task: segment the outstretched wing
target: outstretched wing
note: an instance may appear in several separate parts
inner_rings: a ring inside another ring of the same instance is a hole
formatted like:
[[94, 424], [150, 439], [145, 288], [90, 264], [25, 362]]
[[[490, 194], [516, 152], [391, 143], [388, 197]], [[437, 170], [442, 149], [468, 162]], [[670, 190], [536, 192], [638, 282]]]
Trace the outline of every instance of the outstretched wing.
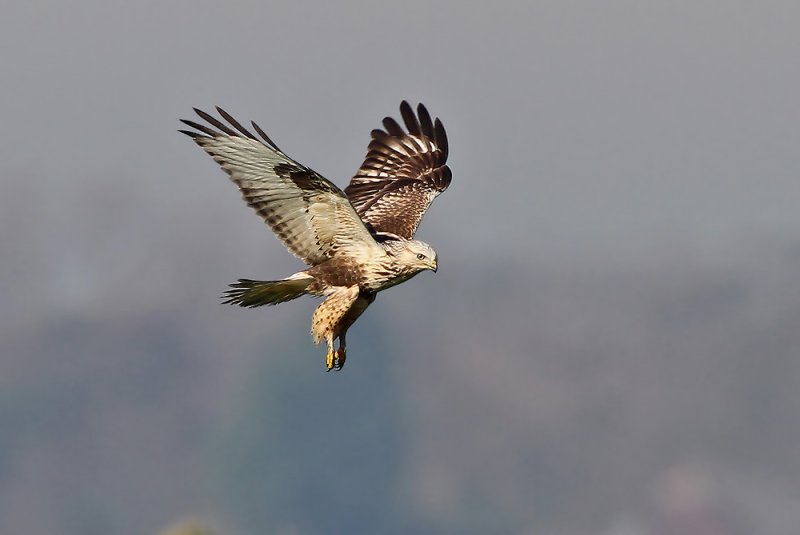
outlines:
[[309, 264], [316, 265], [340, 252], [351, 254], [378, 246], [342, 191], [328, 180], [285, 155], [256, 124], [251, 123], [261, 139], [257, 138], [218, 106], [217, 110], [228, 125], [196, 108], [196, 113], [214, 128], [188, 120], [180, 120], [193, 130], [179, 130], [189, 136], [223, 168], [240, 190], [245, 201], [261, 216], [290, 252]]
[[444, 128], [438, 117], [433, 122], [425, 106], [419, 103], [416, 116], [408, 102], [402, 101], [400, 110], [408, 132], [404, 131], [394, 119], [387, 117], [383, 120], [384, 130], [374, 129], [365, 160], [345, 191], [355, 209], [370, 229], [379, 233], [392, 234], [408, 239], [412, 238], [422, 218], [435, 197], [445, 190], [451, 182], [452, 172], [446, 164], [448, 153], [448, 143]]

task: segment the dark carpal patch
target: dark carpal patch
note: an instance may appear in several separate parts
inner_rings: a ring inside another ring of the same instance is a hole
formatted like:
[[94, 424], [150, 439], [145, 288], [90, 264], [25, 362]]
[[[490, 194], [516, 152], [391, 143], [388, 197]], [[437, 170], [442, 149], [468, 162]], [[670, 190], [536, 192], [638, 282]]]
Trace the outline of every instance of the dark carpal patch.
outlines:
[[289, 179], [300, 189], [306, 191], [316, 191], [339, 194], [340, 190], [329, 181], [320, 176], [313, 171], [289, 164], [281, 163], [274, 166], [274, 171], [278, 176]]

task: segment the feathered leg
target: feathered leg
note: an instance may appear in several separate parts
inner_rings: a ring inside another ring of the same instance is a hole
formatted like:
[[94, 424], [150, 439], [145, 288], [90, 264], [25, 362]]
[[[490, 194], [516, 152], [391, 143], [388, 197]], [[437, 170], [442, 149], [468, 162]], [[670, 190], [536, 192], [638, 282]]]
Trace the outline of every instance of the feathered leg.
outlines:
[[340, 322], [338, 332], [339, 347], [336, 353], [336, 360], [339, 364], [338, 369], [342, 368], [346, 360], [346, 335], [348, 330], [353, 324], [375, 299], [376, 295], [374, 292], [360, 292], [357, 298], [343, 316]]
[[[326, 365], [328, 370], [339, 370], [343, 367], [346, 360], [346, 331], [364, 311], [375, 298], [375, 294], [362, 294], [357, 286], [351, 287], [340, 287], [330, 294], [316, 309], [312, 318], [312, 332], [315, 343], [320, 343], [324, 338], [327, 344]], [[335, 351], [334, 342], [335, 338], [339, 338], [339, 348]]]
[[340, 324], [342, 319], [358, 297], [360, 289], [356, 286], [351, 287], [336, 287], [317, 308], [312, 317], [312, 333], [315, 343], [320, 343], [324, 338], [327, 343], [326, 365], [328, 370], [335, 369], [341, 369], [341, 364], [338, 359], [334, 346], [334, 339], [339, 336]]

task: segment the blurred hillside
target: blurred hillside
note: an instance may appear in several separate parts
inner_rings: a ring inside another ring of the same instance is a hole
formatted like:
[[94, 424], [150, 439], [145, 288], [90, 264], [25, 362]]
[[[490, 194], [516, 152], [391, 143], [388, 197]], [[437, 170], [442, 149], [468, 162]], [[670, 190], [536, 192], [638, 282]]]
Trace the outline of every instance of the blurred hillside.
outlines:
[[[266, 526], [283, 533], [367, 532], [475, 532], [598, 533], [632, 517], [645, 534], [663, 506], [660, 489], [675, 471], [687, 471], [703, 481], [673, 492], [700, 492], [734, 527], [757, 526], [760, 533], [792, 533], [800, 518], [782, 507], [800, 500], [800, 474], [795, 460], [800, 431], [793, 423], [800, 408], [799, 346], [800, 292], [794, 280], [800, 266], [800, 242], [758, 243], [743, 243], [712, 261], [701, 250], [682, 255], [655, 252], [666, 260], [612, 267], [451, 261], [442, 274], [418, 277], [401, 290], [387, 292], [353, 332], [352, 359], [341, 374], [323, 374], [321, 351], [310, 343], [306, 332], [313, 301], [260, 311], [242, 311], [213, 304], [177, 311], [168, 296], [148, 310], [115, 315], [54, 313], [28, 328], [3, 333], [6, 349], [2, 376], [3, 496], [0, 531], [27, 524], [38, 532], [131, 534], [152, 531], [178, 514], [198, 512], [234, 519], [245, 534]], [[225, 350], [216, 321], [223, 319], [236, 351]]]

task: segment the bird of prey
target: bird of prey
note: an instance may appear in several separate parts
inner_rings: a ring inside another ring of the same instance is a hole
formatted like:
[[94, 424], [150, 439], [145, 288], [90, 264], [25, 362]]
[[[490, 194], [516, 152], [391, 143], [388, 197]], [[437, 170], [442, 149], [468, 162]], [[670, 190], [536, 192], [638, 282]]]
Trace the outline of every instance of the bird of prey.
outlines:
[[448, 140], [440, 119], [433, 120], [424, 105], [419, 104], [416, 113], [405, 100], [399, 107], [406, 130], [391, 116], [383, 120], [383, 129], [372, 130], [366, 158], [344, 191], [316, 172], [287, 156], [255, 122], [251, 123], [257, 137], [221, 108], [216, 108], [222, 120], [198, 109], [193, 110], [208, 124], [180, 120], [193, 130], [181, 130], [215, 160], [238, 187], [246, 203], [261, 216], [287, 249], [311, 267], [280, 280], [266, 281], [239, 279], [223, 297], [225, 303], [247, 307], [278, 304], [307, 294], [325, 298], [313, 313], [311, 331], [315, 343], [327, 342], [326, 367], [340, 371], [346, 362], [346, 332], [375, 299], [377, 293], [407, 280], [423, 270], [437, 271], [438, 257], [432, 246], [413, 238], [419, 224], [433, 200], [450, 185], [452, 174], [447, 164]]

